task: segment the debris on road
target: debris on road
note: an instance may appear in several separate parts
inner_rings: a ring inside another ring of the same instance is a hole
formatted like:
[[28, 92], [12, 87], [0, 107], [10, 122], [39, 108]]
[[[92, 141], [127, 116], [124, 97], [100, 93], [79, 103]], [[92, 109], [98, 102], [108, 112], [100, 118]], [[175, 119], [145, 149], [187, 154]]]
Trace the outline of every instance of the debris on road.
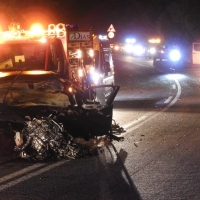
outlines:
[[[115, 123], [111, 125], [111, 132], [106, 135], [106, 132], [99, 132], [102, 131], [108, 131], [106, 125], [104, 117], [105, 117], [102, 113], [97, 110], [91, 114], [88, 110], [86, 115], [84, 112], [77, 112], [78, 108], [69, 108], [71, 109], [58, 112], [57, 110], [53, 110], [50, 114], [48, 110], [45, 111], [41, 109], [41, 113], [37, 113], [37, 117], [24, 116], [24, 121], [19, 117], [14, 116], [9, 119], [9, 124], [2, 132], [1, 139], [7, 140], [4, 147], [1, 152], [5, 154], [8, 150], [10, 154], [12, 153], [11, 146], [20, 158], [31, 160], [61, 159], [66, 158], [73, 159], [87, 156], [94, 155], [97, 149], [103, 146], [109, 145], [115, 137], [113, 137], [111, 133], [113, 128], [113, 134], [120, 133], [124, 129]], [[11, 135], [14, 135], [13, 141], [10, 141]], [[99, 127], [106, 128], [105, 130], [100, 130]], [[118, 141], [122, 141], [124, 139], [120, 137]], [[4, 120], [0, 117], [0, 121]], [[92, 136], [91, 130], [94, 132]], [[93, 119], [90, 118], [90, 113]], [[83, 122], [83, 115], [85, 119]], [[101, 121], [99, 117], [102, 117]], [[8, 125], [5, 121], [4, 123]], [[100, 126], [98, 127], [99, 122]]]

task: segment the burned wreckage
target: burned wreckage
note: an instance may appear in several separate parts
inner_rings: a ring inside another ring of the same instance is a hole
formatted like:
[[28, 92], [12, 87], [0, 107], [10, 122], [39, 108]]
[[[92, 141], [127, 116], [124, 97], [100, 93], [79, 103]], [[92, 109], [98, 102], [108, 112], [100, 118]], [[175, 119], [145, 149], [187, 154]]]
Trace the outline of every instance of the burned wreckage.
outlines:
[[[114, 89], [104, 105], [103, 105], [97, 101], [93, 101], [85, 99], [86, 91], [79, 90], [79, 99], [76, 100], [76, 97], [70, 93], [64, 91], [63, 86], [65, 83], [56, 74], [47, 72], [34, 79], [33, 75], [30, 82], [30, 75], [28, 75], [21, 72], [10, 81], [11, 76], [0, 77], [0, 93], [1, 97], [0, 114], [0, 128], [3, 133], [15, 138], [15, 144], [14, 151], [18, 152], [20, 157], [23, 158], [33, 160], [42, 160], [50, 158], [73, 158], [82, 157], [88, 153], [75, 140], [80, 137], [86, 140], [100, 136], [105, 136], [110, 140], [121, 140], [124, 138], [113, 135], [113, 121], [112, 117], [113, 107], [113, 101], [119, 89], [119, 86], [110, 86]], [[115, 131], [122, 132], [123, 128], [115, 126]], [[98, 89], [97, 85], [94, 89]]]

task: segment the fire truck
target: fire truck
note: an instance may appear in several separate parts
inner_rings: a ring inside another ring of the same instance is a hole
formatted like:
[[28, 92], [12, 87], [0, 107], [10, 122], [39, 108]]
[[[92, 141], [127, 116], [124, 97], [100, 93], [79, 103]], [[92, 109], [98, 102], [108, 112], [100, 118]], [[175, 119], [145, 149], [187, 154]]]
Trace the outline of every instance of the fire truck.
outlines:
[[107, 38], [100, 38], [93, 35], [91, 31], [81, 31], [78, 27], [61, 23], [57, 24], [49, 24], [47, 30], [43, 30], [38, 24], [31, 27], [31, 30], [23, 30], [20, 28], [20, 24], [13, 22], [9, 25], [9, 31], [0, 32], [0, 47], [1, 51], [0, 64], [0, 71], [3, 73], [9, 72], [10, 73], [17, 73], [21, 70], [21, 75], [27, 73], [40, 75], [38, 74], [53, 73], [60, 77], [65, 83], [65, 90], [72, 93], [72, 102], [77, 103], [77, 101], [73, 99], [74, 95], [79, 100], [83, 101], [87, 99], [93, 101], [97, 100], [104, 104], [108, 99], [113, 89], [114, 81], [114, 67], [112, 57], [112, 52]]
[[[51, 116], [57, 122], [53, 122], [60, 131], [69, 132], [76, 137], [81, 133], [84, 138], [88, 138], [92, 136], [97, 136], [108, 135], [111, 139], [122, 140], [113, 134], [112, 121], [113, 101], [119, 90], [119, 86], [114, 85], [114, 67], [112, 57], [112, 53], [108, 38], [94, 36], [91, 31], [81, 31], [79, 28], [61, 23], [57, 24], [49, 24], [47, 29], [43, 30], [38, 24], [33, 26], [30, 30], [23, 30], [18, 23], [12, 22], [9, 26], [9, 31], [0, 31], [0, 128], [7, 134], [8, 126], [13, 133], [18, 133], [23, 134], [23, 127], [27, 125], [31, 119], [35, 128], [34, 119], [38, 118], [38, 128], [43, 119], [49, 120]], [[119, 125], [115, 125], [115, 129]], [[31, 128], [30, 134], [33, 132]], [[9, 125], [12, 124], [12, 129]]]

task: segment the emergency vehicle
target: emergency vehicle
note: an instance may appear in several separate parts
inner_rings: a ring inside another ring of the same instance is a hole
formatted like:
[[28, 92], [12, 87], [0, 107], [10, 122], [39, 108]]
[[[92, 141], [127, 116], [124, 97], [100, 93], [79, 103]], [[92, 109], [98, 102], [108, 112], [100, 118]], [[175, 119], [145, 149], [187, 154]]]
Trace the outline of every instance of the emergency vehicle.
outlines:
[[[110, 46], [110, 42], [107, 36], [98, 35], [94, 35], [91, 31], [81, 31], [77, 25], [76, 26], [68, 25], [67, 30], [68, 37], [67, 38], [67, 57], [69, 60], [69, 64], [70, 74], [73, 74], [72, 80], [78, 73], [78, 77], [74, 79], [81, 79], [83, 89], [87, 88], [91, 86], [110, 85], [114, 85], [114, 65], [112, 57], [112, 49]], [[112, 91], [112, 87], [96, 87], [95, 92], [97, 99], [103, 103], [107, 100]]]
[[163, 44], [156, 46], [156, 52], [153, 58], [153, 65], [154, 69], [158, 72], [173, 72], [183, 70], [186, 66], [186, 60], [183, 55], [183, 51], [177, 46]]
[[[112, 52], [107, 39], [103, 41], [93, 35], [91, 31], [82, 31], [77, 27], [66, 25], [62, 23], [56, 24], [49, 24], [47, 30], [43, 30], [38, 24], [33, 26], [30, 30], [22, 30], [18, 23], [12, 22], [9, 26], [9, 31], [0, 31], [0, 122], [1, 136], [5, 135], [6, 139], [0, 138], [0, 141], [11, 141], [15, 137], [16, 146], [14, 149], [19, 152], [20, 157], [29, 159], [30, 158], [42, 160], [56, 155], [66, 157], [69, 152], [68, 149], [73, 149], [72, 154], [76, 155], [76, 148], [71, 146], [68, 148], [66, 145], [73, 143], [62, 140], [58, 141], [57, 138], [76, 138], [81, 137], [87, 140], [94, 137], [107, 135], [111, 140], [114, 139], [120, 141], [124, 137], [118, 137], [113, 134], [124, 130], [116, 124], [112, 125], [113, 107], [113, 103], [114, 99], [120, 87], [114, 85], [114, 67], [112, 57]], [[12, 148], [13, 142], [9, 144], [6, 143], [2, 146], [9, 146]], [[54, 142], [51, 133], [56, 137]], [[67, 150], [66, 154], [62, 153]]]
[[159, 44], [161, 43], [161, 39], [159, 38], [153, 38], [149, 39], [146, 45], [145, 53], [145, 57], [151, 59], [155, 56], [156, 52], [157, 49], [156, 49]]
[[[9, 26], [9, 30], [7, 31], [0, 32], [0, 76], [7, 76], [8, 73], [14, 75], [20, 74], [20, 76], [27, 75], [32, 75], [31, 80], [34, 76], [37, 80], [40, 74], [54, 74], [62, 79], [65, 84], [64, 90], [78, 96], [87, 94], [86, 99], [95, 100], [97, 99], [102, 102], [106, 102], [111, 90], [114, 83], [114, 67], [112, 57], [112, 53], [108, 39], [102, 41], [103, 38], [97, 38], [97, 36], [93, 36], [92, 31], [81, 31], [73, 26], [61, 23], [57, 24], [49, 24], [47, 30], [43, 30], [37, 23], [29, 30], [24, 30], [20, 28], [20, 24], [13, 22]], [[109, 87], [99, 87], [103, 84]], [[82, 96], [81, 99], [85, 99]]]

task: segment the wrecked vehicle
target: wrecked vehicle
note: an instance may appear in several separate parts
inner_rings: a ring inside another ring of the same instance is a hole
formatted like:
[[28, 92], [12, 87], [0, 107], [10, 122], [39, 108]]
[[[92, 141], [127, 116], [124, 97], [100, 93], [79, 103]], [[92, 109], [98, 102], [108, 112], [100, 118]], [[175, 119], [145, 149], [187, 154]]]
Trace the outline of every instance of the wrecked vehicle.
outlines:
[[1, 99], [0, 110], [0, 126], [4, 133], [13, 137], [15, 136], [15, 140], [16, 144], [15, 151], [18, 151], [21, 157], [23, 158], [39, 160], [43, 160], [50, 157], [59, 158], [65, 157], [72, 158], [83, 156], [83, 153], [78, 145], [75, 141], [75, 139], [81, 137], [86, 140], [100, 136], [106, 135], [111, 140], [116, 140], [120, 141], [123, 138], [115, 136], [112, 132], [112, 123], [113, 101], [119, 87], [113, 85], [113, 92], [106, 105], [102, 105], [98, 102], [92, 102], [90, 101], [75, 105], [71, 104], [69, 98], [69, 94], [63, 91], [62, 82], [55, 74], [47, 73], [37, 76], [36, 80], [28, 75], [20, 75], [16, 79], [16, 75], [12, 76], [12, 73], [7, 76], [0, 78], [0, 95]]
[[[121, 141], [124, 137], [119, 137], [114, 134], [112, 125], [113, 101], [119, 90], [120, 86], [110, 85], [93, 85], [89, 83], [86, 75], [79, 81], [74, 76], [74, 71], [68, 69], [69, 67], [62, 41], [54, 35], [43, 37], [30, 34], [30, 32], [21, 31], [16, 28], [14, 23], [10, 32], [0, 33], [0, 135], [4, 136], [1, 147], [6, 151], [10, 151], [10, 145], [18, 155], [22, 158], [33, 160], [44, 160], [50, 158], [75, 158], [83, 156], [88, 153], [77, 143], [76, 139], [80, 137], [86, 140], [100, 136], [105, 136], [111, 140]], [[103, 102], [98, 99], [96, 94], [105, 90], [105, 89], [110, 91]], [[123, 129], [115, 126], [115, 129], [122, 133]], [[71, 71], [73, 71], [73, 76], [71, 75]]]

